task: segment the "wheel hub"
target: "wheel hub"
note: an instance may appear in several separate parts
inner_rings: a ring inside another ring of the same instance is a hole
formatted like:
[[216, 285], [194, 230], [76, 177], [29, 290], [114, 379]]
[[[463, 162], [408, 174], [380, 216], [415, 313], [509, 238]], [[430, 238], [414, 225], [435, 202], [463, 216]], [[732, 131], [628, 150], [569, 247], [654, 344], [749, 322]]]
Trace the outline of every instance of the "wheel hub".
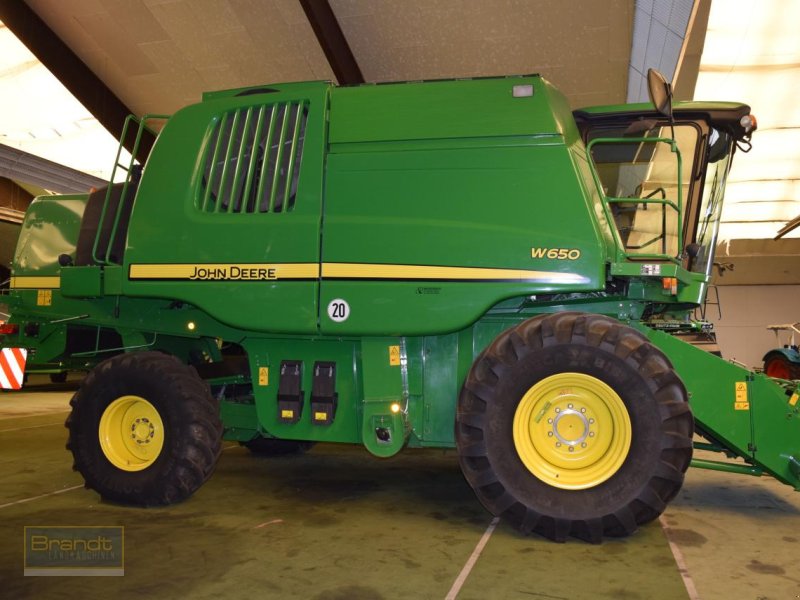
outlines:
[[562, 443], [574, 448], [580, 444], [585, 446], [584, 442], [588, 437], [590, 426], [589, 422], [585, 415], [585, 408], [583, 413], [574, 410], [571, 403], [569, 409], [559, 412], [553, 421], [553, 430], [554, 436], [558, 442]]
[[631, 437], [630, 419], [622, 400], [608, 385], [596, 378], [580, 373], [563, 373], [548, 377], [531, 387], [521, 400], [515, 414], [513, 428], [515, 446], [523, 463], [536, 477], [556, 487], [567, 489], [584, 489], [598, 485], [612, 476], [623, 463], [630, 447]]
[[155, 435], [155, 426], [151, 423], [147, 417], [142, 417], [140, 418], [136, 418], [134, 423], [131, 427], [132, 433], [131, 437], [135, 440], [137, 444], [148, 444]]

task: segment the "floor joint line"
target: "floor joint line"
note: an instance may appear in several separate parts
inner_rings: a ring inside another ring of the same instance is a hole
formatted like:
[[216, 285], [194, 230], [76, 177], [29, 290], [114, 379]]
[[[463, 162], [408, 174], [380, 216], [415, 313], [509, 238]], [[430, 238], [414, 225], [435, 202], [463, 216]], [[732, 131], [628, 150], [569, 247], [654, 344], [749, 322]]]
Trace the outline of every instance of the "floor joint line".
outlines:
[[0, 509], [8, 507], [33, 501], [39, 499], [75, 490], [84, 487], [83, 483], [78, 485], [48, 493], [7, 503], [0, 505]]
[[481, 554], [484, 548], [496, 527], [499, 521], [499, 517], [495, 517], [491, 522], [481, 538], [453, 584], [444, 600], [455, 600], [463, 585]]
[[666, 537], [679, 571], [690, 600], [701, 600], [693, 580], [689, 572], [682, 552], [676, 543], [672, 539], [671, 531], [665, 520], [663, 515], [659, 517], [659, 522]]

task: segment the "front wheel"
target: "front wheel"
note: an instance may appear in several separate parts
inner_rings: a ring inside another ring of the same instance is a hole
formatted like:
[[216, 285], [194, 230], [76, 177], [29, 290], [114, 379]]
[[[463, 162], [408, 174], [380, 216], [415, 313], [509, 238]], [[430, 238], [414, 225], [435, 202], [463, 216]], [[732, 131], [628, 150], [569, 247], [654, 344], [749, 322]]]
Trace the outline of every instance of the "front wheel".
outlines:
[[194, 370], [174, 357], [158, 352], [140, 352], [116, 356], [97, 365], [86, 377], [71, 401], [72, 411], [66, 422], [69, 433], [68, 447], [74, 455], [74, 469], [82, 473], [87, 487], [97, 490], [104, 499], [127, 504], [150, 506], [171, 504], [185, 499], [197, 490], [211, 475], [221, 452], [222, 425], [218, 406], [207, 385]]
[[533, 318], [500, 335], [476, 360], [461, 391], [456, 421], [456, 438], [462, 470], [484, 507], [525, 533], [535, 532], [560, 542], [570, 535], [593, 542], [600, 542], [604, 536], [630, 535], [638, 526], [657, 518], [679, 490], [691, 458], [693, 425], [685, 388], [666, 357], [639, 332], [608, 317], [581, 313], [561, 313]]

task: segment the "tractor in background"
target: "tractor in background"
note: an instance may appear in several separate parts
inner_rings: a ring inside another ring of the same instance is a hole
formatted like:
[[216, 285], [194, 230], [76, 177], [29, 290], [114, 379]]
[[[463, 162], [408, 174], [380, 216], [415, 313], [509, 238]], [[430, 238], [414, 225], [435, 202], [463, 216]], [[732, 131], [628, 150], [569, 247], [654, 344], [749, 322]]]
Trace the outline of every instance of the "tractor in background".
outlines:
[[766, 327], [775, 333], [777, 341], [780, 345], [780, 337], [779, 332], [784, 331], [788, 333], [785, 344], [766, 353], [763, 359], [763, 371], [768, 376], [785, 380], [795, 380], [800, 379], [800, 351], [796, 342], [795, 334], [800, 333], [799, 323], [791, 323], [793, 324], [773, 325]]

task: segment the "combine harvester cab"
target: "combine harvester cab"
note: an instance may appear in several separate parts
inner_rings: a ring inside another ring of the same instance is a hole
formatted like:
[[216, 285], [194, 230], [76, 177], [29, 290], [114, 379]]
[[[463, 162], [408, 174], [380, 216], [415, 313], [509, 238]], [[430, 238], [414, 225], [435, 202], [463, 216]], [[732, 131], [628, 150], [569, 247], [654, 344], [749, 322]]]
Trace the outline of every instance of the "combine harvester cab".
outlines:
[[[558, 541], [572, 535], [592, 542], [627, 534], [658, 516], [679, 490], [688, 465], [753, 474], [765, 473], [798, 487], [798, 414], [795, 384], [751, 373], [681, 340], [710, 330], [689, 317], [708, 289], [725, 183], [736, 146], [748, 145], [755, 123], [746, 104], [672, 102], [669, 86], [655, 73], [650, 79], [653, 103], [572, 111], [561, 94], [539, 76], [344, 87], [315, 81], [212, 93], [168, 119], [143, 169], [127, 164], [128, 179], [87, 196], [39, 198], [30, 206], [15, 258], [3, 346], [26, 355], [29, 367], [90, 370], [72, 401], [69, 447], [88, 485], [110, 501], [157, 506], [187, 499], [212, 474], [224, 436], [260, 453], [302, 452], [315, 442], [358, 443], [380, 458], [414, 447], [456, 447], [463, 473], [485, 507], [524, 533], [535, 532]], [[695, 431], [706, 439], [695, 445], [741, 461], [691, 460]]]

